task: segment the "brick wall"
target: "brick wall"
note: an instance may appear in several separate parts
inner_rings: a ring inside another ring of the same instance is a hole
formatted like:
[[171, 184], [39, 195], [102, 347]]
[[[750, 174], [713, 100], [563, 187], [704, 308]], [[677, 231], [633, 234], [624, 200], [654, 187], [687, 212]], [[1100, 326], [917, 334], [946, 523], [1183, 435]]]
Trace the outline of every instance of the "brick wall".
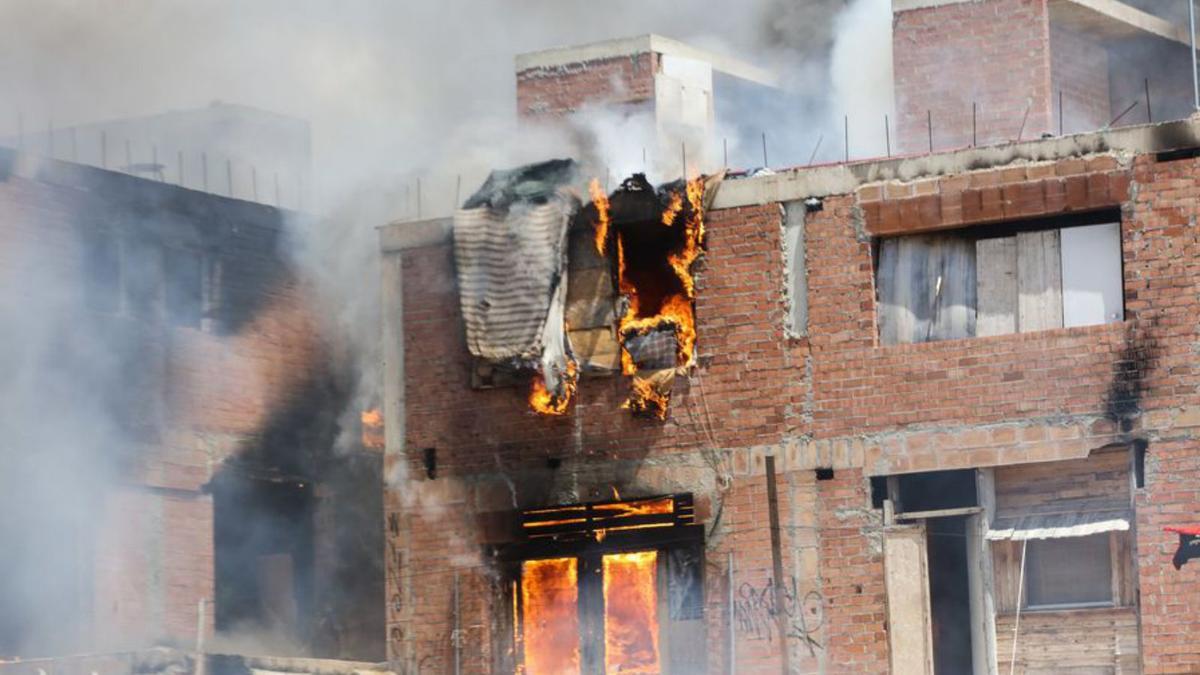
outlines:
[[[391, 541], [417, 571], [447, 565], [468, 576], [481, 564], [473, 546], [505, 539], [504, 524], [516, 507], [606, 498], [616, 486], [624, 497], [692, 490], [709, 531], [707, 620], [710, 669], [725, 665], [731, 612], [740, 672], [776, 672], [780, 655], [773, 613], [756, 614], [743, 602], [772, 583], [763, 468], [767, 453], [778, 459], [785, 576], [801, 597], [819, 599], [804, 629], [784, 641], [799, 672], [887, 672], [888, 659], [879, 511], [871, 509], [867, 475], [1070, 459], [1137, 435], [1150, 439], [1151, 469], [1139, 501], [1139, 562], [1148, 617], [1143, 652], [1149, 673], [1195, 668], [1185, 636], [1197, 613], [1182, 591], [1195, 571], [1170, 569], [1174, 538], [1161, 532], [1161, 525], [1189, 520], [1199, 506], [1196, 490], [1185, 487], [1200, 418], [1194, 376], [1196, 279], [1194, 219], [1200, 162], [1192, 159], [1156, 162], [1153, 156], [1093, 155], [1030, 163], [1021, 162], [905, 182], [866, 183], [850, 194], [830, 196], [805, 216], [808, 277], [808, 338], [785, 338], [780, 205], [772, 204], [712, 212], [708, 219], [709, 243], [698, 274], [699, 365], [693, 374], [677, 379], [670, 417], [663, 423], [636, 420], [617, 408], [626, 390], [622, 378], [585, 378], [568, 416], [544, 419], [527, 412], [524, 388], [470, 390], [450, 247], [442, 245], [403, 252], [409, 478], [390, 494], [388, 510], [406, 524]], [[878, 237], [1099, 211], [1117, 214], [1122, 224], [1126, 321], [1122, 323], [912, 345], [880, 346], [876, 337], [873, 244]], [[388, 583], [414, 614], [392, 614], [392, 655], [445, 659], [448, 634], [445, 571], [434, 588], [394, 570]], [[437, 448], [438, 479], [425, 480], [418, 448]], [[735, 607], [727, 607], [727, 557], [733, 552]], [[471, 639], [481, 646], [503, 637], [485, 630]], [[817, 467], [834, 467], [833, 480], [815, 480]]]
[[[972, 143], [972, 102], [978, 105], [977, 136], [980, 145], [1015, 139], [1020, 132], [1025, 140], [1053, 130], [1050, 88], [1051, 74], [1049, 23], [1045, 0], [985, 0], [981, 2], [961, 2], [894, 13], [893, 54], [898, 145], [902, 152], [920, 152], [928, 149], [927, 112], [933, 113], [933, 149], [938, 150], [967, 146]], [[1030, 111], [1023, 132], [1019, 129], [1027, 107]]]
[[[68, 618], [86, 625], [79, 644], [61, 646], [61, 651], [144, 647], [157, 640], [182, 645], [194, 644], [199, 600], [207, 599], [207, 624], [211, 635], [214, 612], [213, 497], [201, 490], [227, 458], [266, 445], [279, 414], [310, 394], [328, 353], [307, 296], [286, 259], [281, 212], [271, 208], [180, 189], [112, 172], [58, 162], [42, 162], [6, 151], [0, 153], [0, 257], [8, 294], [0, 312], [11, 320], [46, 328], [46, 340], [61, 340], [64, 364], [78, 360], [76, 391], [62, 391], [61, 442], [104, 445], [54, 469], [61, 478], [37, 489], [55, 489], [93, 506], [76, 513], [90, 559], [77, 561], [91, 597], [78, 600], [93, 616]], [[105, 228], [130, 239], [202, 250], [222, 261], [221, 307], [203, 329], [173, 326], [164, 315], [141, 320], [124, 311], [97, 312], [86, 302], [83, 233]], [[78, 419], [86, 420], [86, 431], [72, 438]], [[304, 454], [302, 445], [288, 444], [287, 453]], [[19, 165], [30, 161], [34, 170], [22, 170]]]
[[626, 56], [606, 58], [557, 66], [531, 68], [517, 72], [517, 110], [520, 118], [531, 119], [573, 112], [590, 103], [637, 105], [652, 103], [654, 95], [654, 77], [658, 67], [656, 53], [648, 52]]
[[1062, 132], [1068, 134], [1094, 130], [1106, 126], [1114, 116], [1110, 103], [1108, 51], [1094, 37], [1052, 24], [1050, 34], [1052, 108], [1054, 112], [1053, 129], [1057, 134], [1059, 127], [1059, 97], [1061, 92], [1062, 108]]

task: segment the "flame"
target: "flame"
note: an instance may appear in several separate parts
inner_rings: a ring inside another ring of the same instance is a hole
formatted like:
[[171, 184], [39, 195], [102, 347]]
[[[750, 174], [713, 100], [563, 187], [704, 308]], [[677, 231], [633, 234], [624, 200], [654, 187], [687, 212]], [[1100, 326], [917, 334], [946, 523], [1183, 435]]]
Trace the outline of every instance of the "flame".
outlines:
[[605, 555], [602, 562], [605, 623], [605, 672], [647, 674], [660, 672], [657, 605], [657, 551]]
[[539, 414], [560, 416], [565, 414], [576, 389], [577, 381], [577, 365], [574, 360], [568, 359], [566, 372], [563, 377], [563, 395], [560, 397], [546, 389], [544, 376], [540, 372], [533, 375], [529, 400], [530, 406]]
[[671, 194], [671, 200], [668, 206], [663, 212], [661, 218], [662, 224], [666, 226], [672, 226], [678, 214], [683, 209], [683, 198], [680, 193], [676, 192]]
[[[705, 234], [703, 201], [704, 189], [703, 176], [683, 183], [683, 188], [670, 193], [667, 204], [660, 215], [660, 222], [667, 227], [682, 227], [681, 242], [666, 254], [666, 262], [679, 284], [667, 281], [668, 293], [665, 297], [642, 298], [627, 266], [625, 240], [621, 230], [617, 231], [615, 246], [618, 291], [626, 300], [626, 309], [618, 321], [618, 340], [621, 344], [620, 355], [622, 374], [632, 376], [630, 397], [622, 407], [638, 412], [648, 413], [665, 420], [669, 401], [669, 388], [662, 388], [662, 378], [638, 377], [639, 366], [625, 345], [627, 338], [663, 330], [672, 330], [676, 343], [675, 367], [681, 368], [693, 363], [696, 335], [694, 306], [695, 286], [691, 268], [701, 253]], [[596, 227], [596, 249], [602, 255], [606, 255], [611, 226], [609, 197], [602, 192], [598, 179], [591, 179], [589, 191], [598, 215]], [[646, 306], [647, 301], [657, 306]]]
[[361, 430], [361, 444], [368, 449], [381, 449], [385, 448], [384, 423], [381, 409], [373, 408], [362, 412], [360, 416]]
[[532, 674], [580, 672], [580, 645], [578, 607], [578, 563], [576, 557], [525, 561], [522, 565], [521, 584], [521, 596], [524, 613], [521, 632], [525, 671]]
[[601, 256], [605, 256], [610, 222], [608, 197], [602, 189], [598, 179], [594, 178], [589, 182], [589, 192], [591, 199], [597, 210], [596, 235], [595, 239], [596, 249]]
[[669, 394], [660, 393], [651, 380], [634, 375], [631, 381], [631, 393], [629, 398], [620, 406], [636, 413], [643, 413], [650, 414], [661, 420], [665, 420], [669, 404]]

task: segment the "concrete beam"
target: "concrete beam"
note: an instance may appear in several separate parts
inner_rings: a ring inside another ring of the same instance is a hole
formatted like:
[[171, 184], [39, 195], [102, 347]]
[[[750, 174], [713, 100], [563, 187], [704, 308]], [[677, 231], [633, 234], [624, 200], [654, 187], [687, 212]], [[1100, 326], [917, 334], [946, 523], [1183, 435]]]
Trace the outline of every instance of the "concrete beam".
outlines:
[[1140, 154], [1200, 146], [1200, 120], [1190, 119], [1151, 125], [1132, 126], [1103, 131], [910, 157], [875, 160], [788, 170], [772, 175], [738, 179], [726, 179], [720, 186], [712, 207], [717, 209], [731, 208], [850, 193], [863, 184], [891, 180], [906, 181], [1004, 166], [1016, 163], [1041, 162], [1073, 157], [1105, 153]]
[[408, 221], [398, 221], [379, 227], [380, 243], [381, 250], [386, 253], [438, 245], [449, 241], [452, 233], [452, 218], [437, 218], [428, 220]]
[[1052, 24], [1062, 25], [1082, 33], [1113, 39], [1130, 38], [1148, 34], [1189, 46], [1189, 37], [1186, 27], [1179, 25], [1116, 0], [1051, 0], [1049, 7]]
[[766, 86], [779, 87], [779, 77], [770, 71], [734, 58], [720, 55], [700, 49], [672, 39], [653, 34], [604, 41], [575, 46], [554, 48], [521, 54], [515, 57], [516, 72], [540, 68], [553, 68], [567, 65], [653, 52], [657, 53], [702, 61], [711, 65], [714, 70]]
[[[1049, 0], [1049, 10], [1052, 23], [1065, 26], [1086, 34], [1118, 39], [1148, 34], [1189, 45], [1186, 28], [1117, 0]], [[980, 2], [980, 0], [892, 0], [892, 13], [932, 8], [969, 2]]]

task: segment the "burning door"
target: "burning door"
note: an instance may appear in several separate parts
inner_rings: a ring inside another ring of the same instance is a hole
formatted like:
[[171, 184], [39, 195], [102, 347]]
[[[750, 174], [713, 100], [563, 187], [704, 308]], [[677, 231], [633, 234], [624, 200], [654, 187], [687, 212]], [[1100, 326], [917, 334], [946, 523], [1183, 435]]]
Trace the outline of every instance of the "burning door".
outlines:
[[520, 598], [517, 620], [523, 672], [529, 675], [558, 675], [601, 672], [644, 675], [661, 672], [659, 614], [658, 551], [651, 550], [578, 558], [558, 558], [526, 561], [521, 565]]
[[[684, 632], [698, 636], [704, 635], [702, 615], [686, 611], [688, 604], [675, 596], [701, 587], [699, 580], [686, 576], [699, 574], [700, 565], [670, 562], [687, 556], [665, 555], [682, 547], [699, 552], [702, 530], [691, 522], [691, 499], [687, 495], [646, 500], [569, 506], [525, 512], [523, 526], [530, 540], [511, 546], [506, 553], [518, 558], [512, 590], [511, 620], [513, 625], [512, 670], [528, 675], [599, 674], [648, 674], [669, 672], [674, 658], [666, 637]], [[681, 644], [677, 647], [695, 652], [697, 644]], [[703, 606], [699, 598], [690, 606]]]

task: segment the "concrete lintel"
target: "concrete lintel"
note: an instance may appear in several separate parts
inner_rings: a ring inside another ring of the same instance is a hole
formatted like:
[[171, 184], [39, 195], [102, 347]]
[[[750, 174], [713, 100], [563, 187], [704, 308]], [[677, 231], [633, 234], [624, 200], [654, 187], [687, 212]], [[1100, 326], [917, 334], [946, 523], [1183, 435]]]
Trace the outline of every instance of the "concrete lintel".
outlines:
[[886, 159], [788, 170], [772, 175], [740, 179], [727, 179], [721, 185], [711, 208], [720, 209], [850, 193], [863, 184], [892, 180], [906, 181], [998, 167], [1025, 162], [1040, 162], [1103, 153], [1139, 154], [1191, 147], [1200, 147], [1200, 121], [1189, 119], [1150, 125], [1140, 125], [1074, 135], [910, 157]]
[[426, 220], [393, 222], [379, 227], [380, 241], [381, 250], [386, 253], [396, 252], [408, 249], [439, 245], [448, 242], [451, 236], [452, 228], [452, 218], [436, 218]]
[[772, 72], [737, 59], [712, 53], [660, 35], [648, 34], [639, 36], [615, 39], [575, 46], [560, 47], [520, 54], [515, 57], [516, 72], [542, 68], [552, 68], [566, 65], [652, 52], [707, 62], [717, 71], [766, 86], [779, 87], [779, 78]]
[[1049, 7], [1052, 24], [1063, 25], [1083, 33], [1118, 39], [1148, 34], [1189, 46], [1189, 37], [1186, 28], [1117, 0], [1051, 0]]
[[892, 0], [892, 9], [893, 13], [912, 10], [929, 8], [953, 4], [958, 4], [968, 2], [977, 2], [980, 0]]

